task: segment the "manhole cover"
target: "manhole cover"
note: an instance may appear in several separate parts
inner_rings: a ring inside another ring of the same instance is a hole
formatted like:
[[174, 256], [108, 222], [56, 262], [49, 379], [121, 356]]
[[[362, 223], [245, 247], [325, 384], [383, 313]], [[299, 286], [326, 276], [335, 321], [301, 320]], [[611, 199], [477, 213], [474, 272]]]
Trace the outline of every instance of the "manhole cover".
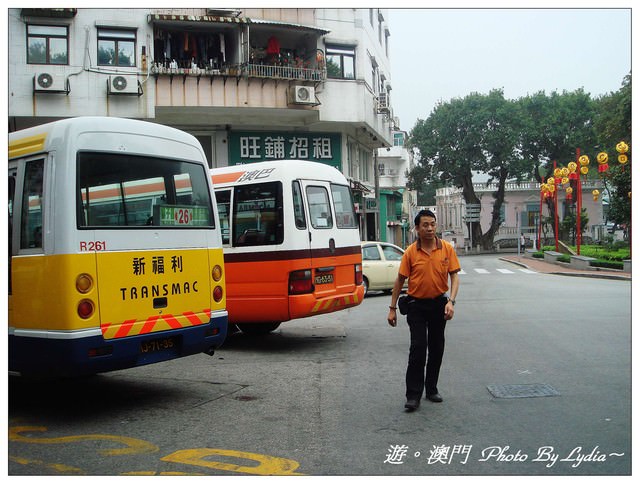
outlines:
[[506, 385], [490, 385], [486, 387], [492, 395], [497, 398], [527, 398], [534, 397], [555, 396], [560, 395], [554, 388], [547, 384], [508, 384]]

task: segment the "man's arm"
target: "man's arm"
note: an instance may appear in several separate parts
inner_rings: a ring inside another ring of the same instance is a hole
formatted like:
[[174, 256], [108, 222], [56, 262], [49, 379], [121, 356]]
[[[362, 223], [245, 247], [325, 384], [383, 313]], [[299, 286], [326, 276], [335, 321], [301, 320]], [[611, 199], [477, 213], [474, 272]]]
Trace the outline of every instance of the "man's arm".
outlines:
[[391, 302], [389, 307], [389, 311], [387, 320], [389, 325], [395, 327], [397, 323], [397, 301], [406, 280], [406, 276], [398, 274], [392, 292], [391, 298]]

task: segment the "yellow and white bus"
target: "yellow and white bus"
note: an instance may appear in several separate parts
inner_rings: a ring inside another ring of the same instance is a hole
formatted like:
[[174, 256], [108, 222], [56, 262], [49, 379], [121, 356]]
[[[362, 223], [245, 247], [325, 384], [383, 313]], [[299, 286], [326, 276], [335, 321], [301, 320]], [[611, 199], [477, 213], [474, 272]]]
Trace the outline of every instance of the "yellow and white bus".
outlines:
[[277, 160], [211, 169], [221, 226], [225, 260], [229, 322], [248, 333], [266, 333], [278, 327], [282, 322], [340, 310], [360, 304], [364, 294], [359, 230], [348, 180], [336, 168], [317, 162], [297, 160]]
[[149, 122], [107, 117], [79, 117], [45, 124], [9, 134], [9, 294], [8, 298], [9, 352], [9, 371], [25, 375], [74, 376], [134, 367], [203, 352], [211, 354], [223, 343], [227, 333], [228, 315], [226, 309], [225, 272], [218, 217], [206, 160], [198, 140], [185, 132]]

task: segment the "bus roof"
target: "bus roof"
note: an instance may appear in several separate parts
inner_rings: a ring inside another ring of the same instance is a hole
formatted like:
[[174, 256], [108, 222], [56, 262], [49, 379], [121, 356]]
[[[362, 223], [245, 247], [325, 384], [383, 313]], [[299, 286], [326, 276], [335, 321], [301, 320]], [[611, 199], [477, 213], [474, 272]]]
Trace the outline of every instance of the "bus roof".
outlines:
[[151, 122], [125, 118], [98, 116], [85, 116], [59, 120], [9, 133], [9, 159], [36, 153], [47, 150], [52, 140], [64, 134], [69, 139], [75, 139], [79, 134], [93, 132], [133, 133], [158, 137], [164, 137], [190, 144], [197, 142], [193, 136], [187, 133], [171, 127]]
[[237, 183], [250, 183], [257, 180], [268, 181], [275, 179], [319, 179], [344, 184], [348, 184], [347, 178], [336, 168], [327, 164], [307, 160], [288, 159], [280, 160], [265, 161], [210, 169], [214, 185], [229, 185]]

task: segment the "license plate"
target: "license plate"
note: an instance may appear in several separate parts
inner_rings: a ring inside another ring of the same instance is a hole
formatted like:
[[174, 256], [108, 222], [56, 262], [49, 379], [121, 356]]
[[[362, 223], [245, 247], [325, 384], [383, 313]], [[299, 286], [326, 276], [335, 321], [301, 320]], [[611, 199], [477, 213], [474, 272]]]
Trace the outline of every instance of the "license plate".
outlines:
[[142, 342], [140, 348], [141, 353], [145, 354], [150, 353], [172, 349], [176, 347], [176, 343], [175, 339], [171, 337], [164, 338], [158, 339]]
[[321, 285], [322, 284], [329, 284], [334, 282], [334, 278], [333, 274], [324, 274], [320, 275], [316, 275], [315, 278], [315, 284]]

